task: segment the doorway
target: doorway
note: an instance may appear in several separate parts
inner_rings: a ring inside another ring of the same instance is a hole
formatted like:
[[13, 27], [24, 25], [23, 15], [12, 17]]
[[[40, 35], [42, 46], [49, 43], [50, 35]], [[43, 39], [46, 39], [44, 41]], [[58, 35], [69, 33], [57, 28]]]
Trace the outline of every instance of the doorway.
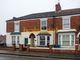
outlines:
[[25, 41], [24, 42], [25, 46], [28, 46], [28, 38], [24, 38]]
[[32, 32], [29, 36], [29, 37], [31, 40], [31, 45], [30, 43], [31, 47], [33, 47], [35, 46], [34, 42], [35, 44], [34, 40], [35, 36]]

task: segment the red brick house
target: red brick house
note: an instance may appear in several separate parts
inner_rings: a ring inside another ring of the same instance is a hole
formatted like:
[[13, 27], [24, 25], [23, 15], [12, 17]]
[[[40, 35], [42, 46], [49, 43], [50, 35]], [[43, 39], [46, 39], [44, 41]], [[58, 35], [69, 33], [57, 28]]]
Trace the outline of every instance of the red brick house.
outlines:
[[72, 9], [65, 10], [61, 10], [61, 8], [59, 2], [56, 6], [56, 11], [47, 12], [39, 13], [32, 14], [16, 18], [15, 16], [13, 19], [11, 19], [6, 21], [7, 36], [7, 40], [6, 42], [8, 47], [11, 47], [14, 43], [16, 46], [16, 48], [19, 48], [20, 45], [23, 45], [26, 49], [28, 45], [31, 45], [29, 46], [37, 49], [38, 48], [40, 49], [41, 47], [41, 50], [44, 46], [44, 49], [47, 49], [48, 46], [52, 46], [52, 49], [67, 50], [75, 50], [77, 43], [78, 45], [79, 39], [78, 40], [80, 33], [80, 8]]

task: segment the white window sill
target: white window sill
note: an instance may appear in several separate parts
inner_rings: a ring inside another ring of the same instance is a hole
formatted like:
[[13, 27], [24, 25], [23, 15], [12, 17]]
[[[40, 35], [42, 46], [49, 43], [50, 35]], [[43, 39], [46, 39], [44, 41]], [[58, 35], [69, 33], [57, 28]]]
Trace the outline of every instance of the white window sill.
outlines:
[[51, 49], [62, 50], [75, 50], [75, 48], [74, 47], [70, 48], [72, 47], [67, 47], [65, 48], [53, 48]]
[[56, 32], [67, 32], [74, 31], [75, 33], [76, 29], [69, 29], [67, 30], [59, 30]]

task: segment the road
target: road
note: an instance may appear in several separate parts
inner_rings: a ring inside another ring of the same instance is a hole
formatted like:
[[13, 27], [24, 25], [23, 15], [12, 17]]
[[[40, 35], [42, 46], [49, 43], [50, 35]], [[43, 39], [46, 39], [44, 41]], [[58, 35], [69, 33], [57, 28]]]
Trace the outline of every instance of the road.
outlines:
[[53, 58], [48, 58], [36, 57], [30, 57], [24, 56], [20, 56], [8, 55], [4, 55], [0, 54], [0, 60], [74, 60], [72, 59], [65, 59]]

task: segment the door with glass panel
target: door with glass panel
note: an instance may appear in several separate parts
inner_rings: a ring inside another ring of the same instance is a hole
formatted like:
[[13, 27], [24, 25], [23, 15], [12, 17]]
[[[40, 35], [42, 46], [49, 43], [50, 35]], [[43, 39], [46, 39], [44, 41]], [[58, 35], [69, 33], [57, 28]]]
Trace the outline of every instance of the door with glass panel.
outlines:
[[16, 48], [19, 48], [19, 36], [16, 36]]
[[15, 44], [16, 48], [19, 48], [19, 36], [12, 36], [12, 44]]

